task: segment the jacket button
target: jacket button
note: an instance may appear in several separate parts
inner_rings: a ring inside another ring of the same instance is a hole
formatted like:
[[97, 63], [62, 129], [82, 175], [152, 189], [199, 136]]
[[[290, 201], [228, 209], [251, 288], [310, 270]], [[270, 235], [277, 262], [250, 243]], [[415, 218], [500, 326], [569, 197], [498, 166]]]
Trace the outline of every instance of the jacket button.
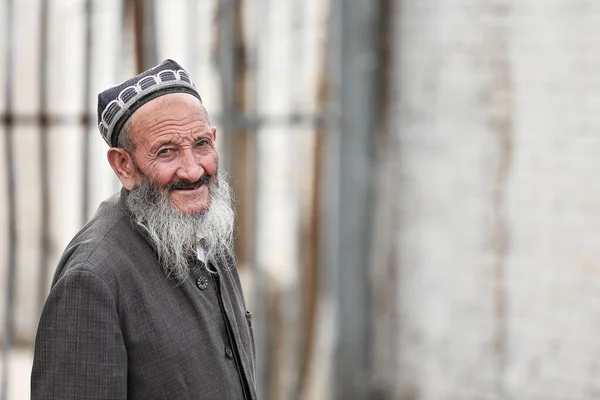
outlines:
[[225, 351], [225, 353], [228, 358], [233, 359], [233, 352], [230, 346], [226, 346]]
[[208, 288], [209, 284], [208, 278], [207, 278], [203, 276], [203, 277], [198, 278], [196, 282], [197, 285], [200, 290], [204, 290]]

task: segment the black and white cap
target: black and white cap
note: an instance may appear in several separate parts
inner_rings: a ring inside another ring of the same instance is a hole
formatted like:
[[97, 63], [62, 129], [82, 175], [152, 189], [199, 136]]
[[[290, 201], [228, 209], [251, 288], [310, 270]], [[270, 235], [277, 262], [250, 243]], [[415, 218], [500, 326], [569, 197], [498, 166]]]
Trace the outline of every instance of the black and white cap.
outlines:
[[116, 147], [120, 131], [134, 112], [144, 104], [160, 96], [172, 93], [188, 93], [202, 101], [200, 96], [186, 71], [175, 61], [168, 59], [160, 64], [118, 85], [101, 92], [98, 96], [98, 128], [105, 141], [112, 147]]

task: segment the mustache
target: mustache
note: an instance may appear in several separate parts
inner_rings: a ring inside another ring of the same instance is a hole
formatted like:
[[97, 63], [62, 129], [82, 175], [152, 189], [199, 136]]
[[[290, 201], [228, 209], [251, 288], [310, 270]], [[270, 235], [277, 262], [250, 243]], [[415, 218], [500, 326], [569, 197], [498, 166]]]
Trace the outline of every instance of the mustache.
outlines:
[[195, 189], [203, 185], [208, 185], [212, 181], [213, 175], [204, 174], [198, 181], [192, 182], [186, 179], [182, 179], [174, 183], [172, 183], [166, 186], [167, 191], [180, 190], [188, 190]]

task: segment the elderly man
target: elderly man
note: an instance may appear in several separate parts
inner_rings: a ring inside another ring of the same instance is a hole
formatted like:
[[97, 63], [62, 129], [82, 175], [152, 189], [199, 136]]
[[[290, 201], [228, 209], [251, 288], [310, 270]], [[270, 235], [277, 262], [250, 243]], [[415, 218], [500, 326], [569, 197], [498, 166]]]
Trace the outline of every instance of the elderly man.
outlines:
[[108, 160], [123, 186], [120, 194], [102, 203], [93, 218], [71, 241], [59, 262], [38, 328], [31, 382], [32, 399], [111, 399], [256, 399], [254, 347], [250, 315], [246, 309], [232, 249], [234, 219], [229, 186], [218, 170], [218, 155], [215, 147], [216, 131], [188, 74], [174, 60], [167, 61], [98, 95], [99, 131], [109, 145]]

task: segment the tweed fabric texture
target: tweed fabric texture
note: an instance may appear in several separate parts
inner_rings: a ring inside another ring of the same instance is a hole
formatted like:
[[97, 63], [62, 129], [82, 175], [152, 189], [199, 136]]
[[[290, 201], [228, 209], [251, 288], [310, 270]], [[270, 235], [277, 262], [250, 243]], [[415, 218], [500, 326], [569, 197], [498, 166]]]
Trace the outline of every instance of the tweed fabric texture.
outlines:
[[[103, 202], [94, 217], [75, 237], [64, 252], [53, 279], [52, 288], [44, 307], [37, 332], [31, 381], [31, 399], [65, 400], [124, 399], [136, 400], [193, 399], [257, 399], [255, 384], [255, 353], [252, 329], [236, 268], [213, 276], [199, 265], [182, 285], [167, 279], [159, 266], [154, 248], [141, 231], [134, 227], [125, 204], [126, 191], [122, 190], [121, 195]], [[200, 281], [207, 285], [202, 289], [196, 283]]]
[[171, 93], [188, 93], [202, 100], [187, 72], [175, 61], [168, 59], [160, 64], [138, 75], [102, 92], [98, 96], [98, 128], [102, 136], [109, 146], [117, 147], [118, 136], [125, 123], [136, 110], [149, 101], [160, 96]]

